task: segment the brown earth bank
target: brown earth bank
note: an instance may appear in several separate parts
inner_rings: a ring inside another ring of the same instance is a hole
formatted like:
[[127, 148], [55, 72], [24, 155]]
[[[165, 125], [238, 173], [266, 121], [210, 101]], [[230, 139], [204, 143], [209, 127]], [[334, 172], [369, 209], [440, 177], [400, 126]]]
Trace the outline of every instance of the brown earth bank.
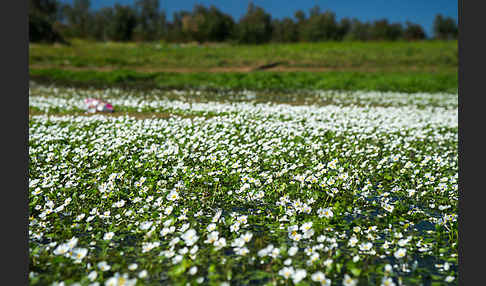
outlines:
[[178, 73], [193, 73], [204, 72], [213, 73], [236, 72], [240, 72], [244, 73], [258, 71], [285, 72], [319, 72], [338, 71], [343, 72], [347, 71], [352, 72], [372, 72], [387, 71], [391, 72], [410, 71], [435, 72], [444, 70], [438, 67], [409, 67], [405, 68], [385, 67], [378, 68], [370, 67], [300, 67], [276, 65], [270, 67], [262, 66], [245, 66], [223, 67], [213, 67], [209, 68], [193, 67], [146, 67], [146, 66], [122, 68], [114, 66], [89, 66], [81, 67], [58, 65], [31, 64], [28, 68], [37, 69], [56, 69], [76, 71], [103, 71], [126, 70], [131, 70], [136, 72], [149, 73], [165, 72]]

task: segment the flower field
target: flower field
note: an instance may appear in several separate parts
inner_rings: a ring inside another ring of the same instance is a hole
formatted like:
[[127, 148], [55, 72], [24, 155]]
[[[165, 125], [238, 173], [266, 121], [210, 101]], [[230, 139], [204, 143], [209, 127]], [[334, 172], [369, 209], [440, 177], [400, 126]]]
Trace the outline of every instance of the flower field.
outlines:
[[[403, 94], [399, 93], [306, 91], [289, 95], [247, 91], [128, 91], [116, 89], [95, 90], [31, 86], [29, 98], [29, 248], [30, 252], [29, 279], [31, 285], [397, 285], [457, 285], [458, 143], [458, 94]], [[112, 103], [116, 111], [112, 114], [84, 114], [83, 99], [89, 96], [102, 98]]]

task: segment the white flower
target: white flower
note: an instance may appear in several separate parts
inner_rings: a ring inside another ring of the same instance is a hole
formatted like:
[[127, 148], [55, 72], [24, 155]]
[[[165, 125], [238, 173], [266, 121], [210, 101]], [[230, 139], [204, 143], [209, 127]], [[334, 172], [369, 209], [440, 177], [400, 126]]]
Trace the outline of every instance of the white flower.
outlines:
[[226, 239], [223, 237], [220, 238], [216, 241], [213, 243], [213, 247], [214, 246], [216, 250], [218, 250], [226, 246]]
[[300, 228], [301, 231], [305, 232], [311, 229], [312, 228], [312, 224], [314, 223], [311, 222], [307, 222], [303, 224]]
[[290, 278], [294, 273], [295, 272], [293, 267], [285, 267], [281, 269], [278, 273], [278, 274], [282, 276], [286, 279]]
[[280, 250], [277, 248], [273, 248], [271, 251], [270, 256], [274, 257], [272, 258], [277, 258], [279, 256]]
[[298, 283], [306, 277], [307, 273], [305, 269], [298, 269], [293, 273], [292, 277], [293, 283], [296, 284]]
[[179, 199], [179, 195], [178, 192], [173, 190], [174, 191], [172, 191], [168, 194], [166, 198], [171, 201], [177, 201], [175, 200]]
[[322, 284], [320, 285], [330, 286], [330, 279], [327, 279], [325, 275], [325, 274], [320, 271], [318, 271], [311, 275], [311, 277], [312, 281], [316, 282], [320, 282]]
[[383, 277], [382, 281], [381, 286], [395, 286], [396, 284], [394, 283], [392, 278], [390, 277]]
[[408, 239], [401, 239], [398, 241], [398, 245], [401, 247], [404, 247], [409, 241]]
[[196, 231], [194, 229], [190, 229], [183, 234], [182, 238], [188, 246], [192, 246], [195, 242], [196, 243], [199, 238], [197, 235]]
[[329, 208], [323, 208], [325, 209], [320, 208], [317, 212], [319, 217], [323, 218], [321, 217], [331, 218], [333, 217], [333, 213], [331, 209]]
[[241, 236], [241, 239], [246, 243], [250, 241], [253, 235], [251, 232], [249, 232], [245, 233], [245, 234]]
[[163, 237], [170, 233], [174, 232], [175, 231], [175, 227], [173, 226], [169, 227], [164, 227], [160, 232], [161, 236], [163, 236]]
[[343, 282], [343, 286], [356, 286], [358, 282], [358, 280], [357, 279], [353, 279], [347, 274], [345, 274]]
[[230, 226], [230, 231], [233, 232], [237, 232], [240, 228], [240, 224], [239, 222], [235, 222], [234, 224]]
[[218, 231], [214, 231], [210, 233], [209, 233], [206, 240], [203, 242], [211, 244], [215, 242], [217, 240], [218, 240], [219, 233]]
[[288, 255], [290, 256], [294, 256], [298, 251], [298, 247], [292, 246], [288, 251]]
[[357, 243], [359, 241], [356, 237], [356, 236], [353, 235], [349, 241], [348, 240], [348, 245], [352, 247], [354, 247]]
[[316, 252], [312, 254], [309, 260], [310, 263], [313, 263], [319, 259], [319, 253]]
[[71, 249], [67, 243], [65, 244], [61, 244], [54, 250], [54, 254], [57, 255], [63, 255], [68, 254], [68, 253]]
[[190, 250], [186, 247], [184, 247], [178, 250], [179, 254], [184, 255]]
[[142, 279], [147, 277], [148, 276], [148, 272], [147, 270], [143, 270], [139, 272], [138, 277]]
[[133, 271], [137, 269], [138, 267], [139, 266], [135, 263], [133, 263], [129, 265], [128, 268], [129, 270]]
[[331, 264], [332, 266], [333, 260], [332, 259], [328, 259], [323, 262], [324, 266], [329, 267]]
[[183, 258], [183, 256], [181, 255], [177, 255], [173, 257], [172, 262], [173, 264], [177, 264], [181, 262]]
[[78, 242], [78, 238], [74, 237], [67, 242], [67, 246], [71, 249], [75, 247], [76, 246]]
[[119, 201], [114, 204], [116, 208], [117, 207], [120, 208], [124, 206], [125, 204], [125, 200], [121, 200]]
[[185, 232], [190, 226], [190, 224], [188, 223], [184, 224], [183, 224], [180, 229], [180, 232]]
[[300, 241], [302, 238], [302, 234], [296, 232], [292, 232], [290, 235], [290, 238], [295, 241]]
[[383, 206], [383, 208], [387, 211], [391, 213], [392, 211], [393, 213], [394, 207], [395, 206], [385, 203], [384, 203]]
[[315, 232], [314, 229], [311, 229], [309, 230], [305, 232], [304, 231], [303, 237], [304, 239], [308, 239], [312, 237], [313, 236]]
[[146, 242], [142, 243], [142, 252], [144, 253], [148, 252], [153, 249], [160, 246], [160, 242]]
[[152, 226], [153, 222], [149, 221], [144, 221], [146, 222], [142, 222], [139, 227], [142, 230], [147, 230]]
[[455, 277], [453, 276], [448, 276], [444, 279], [446, 280], [444, 281], [449, 283], [455, 280]]
[[239, 255], [243, 256], [249, 253], [249, 249], [245, 247], [239, 247], [241, 248], [236, 248], [235, 252], [238, 256]]
[[245, 243], [245, 241], [244, 240], [240, 238], [236, 238], [232, 243], [231, 246], [234, 247], [243, 247]]
[[171, 214], [173, 210], [173, 206], [171, 205], [167, 207], [166, 207], [164, 211], [164, 214], [169, 215]]
[[406, 249], [402, 248], [401, 248], [396, 251], [394, 253], [395, 258], [399, 259], [404, 257], [406, 254]]
[[73, 250], [72, 257], [72, 258], [77, 260], [81, 260], [87, 255], [88, 251], [88, 249], [84, 248], [76, 248]]
[[207, 226], [207, 230], [208, 232], [212, 232], [212, 231], [216, 230], [216, 224], [214, 223], [212, 223]]
[[194, 275], [196, 274], [198, 269], [197, 266], [194, 266], [190, 268], [188, 272], [190, 275]]
[[97, 264], [98, 268], [102, 271], [107, 271], [112, 267], [105, 261], [101, 261], [103, 262], [100, 262]]
[[97, 277], [98, 276], [97, 272], [93, 270], [94, 271], [92, 271], [88, 274], [88, 278], [90, 281], [94, 281]]
[[172, 224], [173, 220], [174, 219], [170, 218], [168, 219], [165, 221], [164, 221], [163, 225], [164, 227], [168, 227]]
[[368, 242], [360, 244], [360, 250], [363, 251], [367, 251], [371, 250], [371, 249], [373, 245], [371, 242]]
[[134, 286], [136, 283], [136, 278], [132, 279], [129, 279], [127, 274], [120, 275], [117, 271], [113, 277], [111, 277], [105, 282], [105, 286]]
[[222, 214], [222, 210], [218, 210], [214, 216], [213, 215], [212, 222], [214, 223], [218, 221]]
[[248, 222], [247, 218], [248, 220], [248, 216], [244, 215], [240, 216], [235, 220], [239, 223], [242, 224], [246, 224]]
[[196, 245], [195, 245], [190, 249], [189, 253], [193, 255], [198, 251], [199, 247]]
[[106, 240], [111, 240], [113, 238], [114, 234], [114, 232], [107, 232], [109, 233], [105, 233], [103, 239]]

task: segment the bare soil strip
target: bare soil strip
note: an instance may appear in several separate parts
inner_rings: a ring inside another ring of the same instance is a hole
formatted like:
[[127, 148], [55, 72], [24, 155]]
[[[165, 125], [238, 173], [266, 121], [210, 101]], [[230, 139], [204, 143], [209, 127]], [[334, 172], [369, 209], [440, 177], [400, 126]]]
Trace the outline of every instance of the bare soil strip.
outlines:
[[[238, 72], [245, 73], [258, 71], [285, 72], [318, 72], [339, 71], [374, 72], [387, 70], [392, 71], [401, 71], [393, 67], [387, 68], [359, 67], [308, 67], [286, 66], [273, 64], [266, 66], [244, 66], [222, 67], [212, 67], [208, 68], [198, 67], [148, 67], [144, 66], [132, 67], [126, 67], [122, 68], [114, 66], [89, 66], [81, 67], [57, 65], [32, 64], [28, 67], [32, 69], [57, 69], [77, 71], [111, 71], [123, 69], [131, 70], [136, 72], [153, 73], [160, 72], [183, 73], [189, 73], [206, 72], [210, 73], [233, 72]], [[439, 70], [439, 68], [408, 67], [402, 71], [416, 71], [425, 70], [433, 72], [434, 71]]]

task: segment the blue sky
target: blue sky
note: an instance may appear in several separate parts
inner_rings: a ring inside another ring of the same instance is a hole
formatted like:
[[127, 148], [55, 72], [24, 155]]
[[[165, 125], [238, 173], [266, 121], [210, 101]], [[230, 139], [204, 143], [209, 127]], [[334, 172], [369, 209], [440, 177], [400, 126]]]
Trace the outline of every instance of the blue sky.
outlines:
[[[344, 17], [353, 18], [357, 18], [362, 21], [371, 21], [385, 18], [392, 22], [398, 22], [405, 23], [407, 20], [421, 25], [425, 30], [428, 36], [432, 36], [432, 25], [435, 15], [439, 13], [448, 17], [453, 17], [457, 22], [458, 16], [458, 0], [319, 0], [251, 0], [256, 5], [262, 7], [275, 18], [292, 17], [297, 10], [301, 9], [307, 14], [313, 6], [318, 5], [322, 11], [328, 9], [336, 13], [338, 20]], [[246, 11], [250, 0], [174, 0], [168, 1], [160, 0], [161, 9], [166, 11], [169, 20], [171, 20], [174, 12], [182, 10], [192, 11], [195, 4], [201, 4], [207, 6], [213, 5], [222, 11], [231, 15], [237, 21]], [[133, 4], [135, 0], [91, 0], [91, 8], [96, 9], [108, 6], [113, 6], [117, 3], [122, 4]], [[72, 0], [60, 0], [60, 2], [68, 3], [72, 3]]]

